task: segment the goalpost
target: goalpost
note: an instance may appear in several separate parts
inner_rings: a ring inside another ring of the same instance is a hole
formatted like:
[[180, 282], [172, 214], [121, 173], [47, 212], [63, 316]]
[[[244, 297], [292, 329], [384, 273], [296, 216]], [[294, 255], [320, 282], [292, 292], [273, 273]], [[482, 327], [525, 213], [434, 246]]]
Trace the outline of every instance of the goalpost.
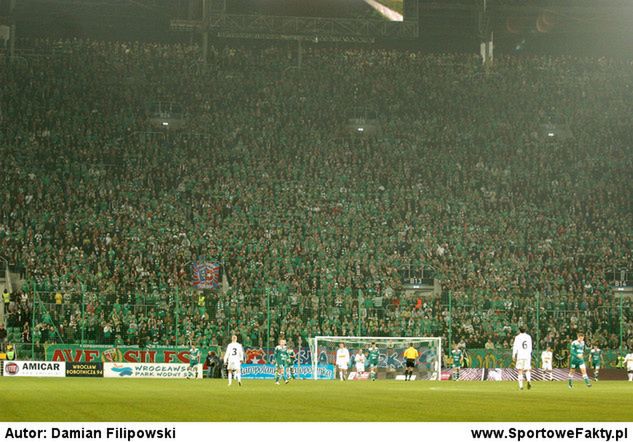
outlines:
[[416, 362], [415, 372], [417, 379], [430, 380], [441, 380], [442, 347], [441, 338], [437, 337], [374, 337], [334, 336], [317, 336], [309, 340], [311, 356], [313, 379], [318, 379], [319, 366], [335, 364], [336, 351], [341, 341], [349, 350], [352, 358], [359, 348], [365, 352], [374, 341], [380, 353], [378, 368], [400, 374], [404, 373], [404, 360], [403, 353], [411, 344], [417, 349], [420, 355]]

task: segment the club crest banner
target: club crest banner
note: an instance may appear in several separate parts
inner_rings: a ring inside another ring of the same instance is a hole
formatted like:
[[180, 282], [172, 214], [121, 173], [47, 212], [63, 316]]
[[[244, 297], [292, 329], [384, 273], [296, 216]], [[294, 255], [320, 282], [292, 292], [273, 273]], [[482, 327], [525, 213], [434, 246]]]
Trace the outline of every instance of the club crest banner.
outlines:
[[198, 290], [215, 289], [219, 287], [221, 280], [221, 266], [219, 263], [208, 261], [198, 261], [192, 263], [192, 286]]

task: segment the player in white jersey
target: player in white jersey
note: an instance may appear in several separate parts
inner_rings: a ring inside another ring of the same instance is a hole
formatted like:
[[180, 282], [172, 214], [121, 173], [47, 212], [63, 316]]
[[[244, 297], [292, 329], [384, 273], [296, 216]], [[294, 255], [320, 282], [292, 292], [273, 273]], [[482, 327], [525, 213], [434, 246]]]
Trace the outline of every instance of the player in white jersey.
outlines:
[[552, 350], [549, 345], [546, 350], [542, 352], [541, 357], [542, 364], [542, 368], [544, 371], [544, 378], [549, 373], [549, 380], [553, 382], [553, 370], [552, 366], [553, 356]]
[[227, 347], [224, 357], [224, 364], [226, 365], [228, 373], [228, 385], [231, 387], [233, 375], [237, 379], [239, 387], [241, 384], [241, 364], [244, 359], [244, 353], [242, 345], [237, 342], [237, 335], [232, 335], [232, 342]]
[[346, 380], [347, 376], [347, 372], [349, 365], [350, 361], [350, 357], [349, 350], [346, 348], [344, 343], [340, 343], [336, 355], [336, 365], [338, 369], [339, 373], [340, 380], [342, 381]]
[[365, 371], [365, 364], [366, 358], [364, 354], [362, 349], [359, 349], [357, 353], [355, 354], [354, 359], [357, 374], [359, 375]]
[[520, 333], [516, 336], [514, 340], [512, 357], [516, 367], [518, 370], [518, 383], [521, 390], [523, 389], [523, 373], [525, 372], [527, 382], [528, 390], [531, 389], [531, 365], [532, 343], [532, 339], [530, 335], [526, 333], [526, 329], [525, 326], [520, 326], [519, 329]]
[[629, 382], [633, 382], [633, 351], [625, 356], [624, 362], [626, 365], [627, 372], [628, 376], [628, 380]]

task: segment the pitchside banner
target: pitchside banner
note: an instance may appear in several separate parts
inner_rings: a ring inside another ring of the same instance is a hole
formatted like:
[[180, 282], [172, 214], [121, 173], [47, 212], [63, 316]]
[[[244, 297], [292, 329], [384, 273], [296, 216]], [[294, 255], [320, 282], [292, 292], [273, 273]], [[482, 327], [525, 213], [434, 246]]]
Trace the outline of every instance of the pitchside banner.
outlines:
[[[161, 378], [168, 379], [187, 378], [189, 368], [189, 364], [166, 363], [104, 363], [104, 377], [111, 378]], [[202, 364], [196, 364], [196, 378], [202, 378]]]
[[[518, 373], [517, 369], [505, 368], [487, 369], [477, 368], [462, 368], [459, 373], [459, 381], [518, 381]], [[540, 369], [531, 369], [531, 379], [534, 381], [550, 381], [550, 374]], [[556, 368], [552, 370], [551, 380], [558, 381], [567, 381], [569, 370]], [[443, 369], [441, 380], [452, 380], [453, 370], [449, 369]], [[574, 374], [574, 380], [582, 383], [582, 376], [578, 373]]]
[[[189, 347], [170, 347], [160, 346], [142, 349], [136, 346], [88, 345], [84, 346], [78, 345], [53, 344], [45, 346], [46, 360], [51, 361], [76, 362], [118, 362], [141, 363], [189, 363]], [[487, 350], [483, 349], [468, 349], [465, 356], [467, 368], [483, 368], [487, 369], [504, 368], [514, 368], [511, 351], [506, 349]], [[245, 354], [246, 362], [250, 364], [267, 364], [273, 361], [274, 348], [245, 347]], [[381, 349], [379, 357], [378, 367], [400, 369], [405, 365], [402, 351], [391, 349]], [[436, 359], [436, 355], [431, 349], [425, 349], [421, 354], [417, 362], [418, 366], [426, 366], [428, 370]], [[603, 368], [617, 368], [617, 351], [604, 350], [603, 355]], [[296, 348], [300, 365], [310, 365], [312, 361], [312, 355], [310, 349], [306, 347]], [[554, 354], [554, 368], [568, 368], [569, 354], [566, 350], [558, 354]], [[335, 360], [335, 350], [320, 350], [318, 357], [319, 365], [325, 365]], [[203, 360], [208, 351], [213, 351], [220, 356], [224, 347], [215, 346], [207, 348], [200, 348]], [[540, 367], [540, 354], [533, 354], [532, 367]], [[444, 358], [444, 366], [450, 366], [452, 361], [446, 352]]]
[[[275, 366], [271, 364], [243, 364], [241, 367], [242, 378], [247, 379], [274, 379]], [[320, 379], [329, 380], [334, 379], [335, 372], [334, 365], [319, 365], [317, 369], [317, 378]], [[296, 377], [300, 379], [313, 379], [312, 365], [302, 365], [295, 367], [296, 373]]]
[[103, 363], [95, 363], [87, 362], [83, 363], [71, 362], [66, 362], [66, 377], [103, 377]]
[[[512, 353], [510, 349], [494, 349], [492, 350], [477, 348], [466, 350], [466, 362], [468, 367], [473, 368], [513, 368]], [[602, 355], [603, 361], [602, 368], [616, 368], [618, 355], [617, 351], [611, 350], [603, 350]], [[558, 353], [554, 353], [553, 363], [554, 367], [561, 368], [568, 368], [570, 354], [567, 348]], [[541, 367], [540, 353], [535, 350], [532, 355], [532, 367]], [[452, 362], [449, 354], [444, 354], [444, 366], [450, 366]]]
[[4, 363], [3, 372], [4, 376], [31, 377], [65, 377], [66, 363], [64, 362], [30, 361], [12, 361]]
[[[115, 347], [107, 345], [90, 345], [86, 346], [58, 344], [54, 344], [45, 346], [45, 351], [46, 359], [50, 361], [81, 362], [118, 362], [141, 363], [189, 363], [189, 347], [155, 347], [142, 349], [136, 346], [125, 346]], [[208, 351], [214, 351], [219, 355], [219, 347], [201, 349], [201, 359], [204, 360]]]

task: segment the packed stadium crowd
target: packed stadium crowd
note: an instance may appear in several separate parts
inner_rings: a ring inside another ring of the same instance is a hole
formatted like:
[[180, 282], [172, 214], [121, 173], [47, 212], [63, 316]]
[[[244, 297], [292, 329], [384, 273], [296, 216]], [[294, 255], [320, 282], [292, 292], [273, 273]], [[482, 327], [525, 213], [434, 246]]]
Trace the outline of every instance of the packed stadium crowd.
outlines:
[[[540, 337], [539, 346], [565, 347], [578, 329], [605, 348], [618, 348], [621, 320], [625, 344], [633, 345], [631, 301], [614, 296], [604, 274], [611, 269], [631, 266], [633, 245], [632, 129], [633, 67], [627, 60], [497, 56], [492, 69], [484, 70], [478, 57], [461, 54], [426, 54], [404, 51], [308, 46], [299, 70], [288, 47], [213, 47], [206, 67], [197, 62], [199, 48], [193, 46], [72, 40], [23, 42], [32, 48], [31, 56], [0, 65], [3, 86], [0, 90], [2, 164], [0, 210], [0, 247], [11, 262], [23, 268], [24, 281], [7, 306], [7, 326], [20, 329], [24, 342], [95, 342], [121, 345], [184, 344], [192, 338], [199, 346], [225, 344], [234, 330], [246, 346], [265, 346], [267, 337], [285, 336], [296, 343], [316, 335], [449, 336], [469, 347], [508, 348], [521, 323]], [[433, 269], [441, 288], [436, 296], [419, 296], [404, 289], [399, 270], [414, 262]], [[191, 263], [203, 256], [222, 263], [225, 281], [218, 290], [202, 293], [192, 288]], [[157, 102], [177, 104], [186, 127], [176, 131], [161, 131], [148, 123]], [[348, 120], [374, 116], [364, 134], [347, 128]]]

